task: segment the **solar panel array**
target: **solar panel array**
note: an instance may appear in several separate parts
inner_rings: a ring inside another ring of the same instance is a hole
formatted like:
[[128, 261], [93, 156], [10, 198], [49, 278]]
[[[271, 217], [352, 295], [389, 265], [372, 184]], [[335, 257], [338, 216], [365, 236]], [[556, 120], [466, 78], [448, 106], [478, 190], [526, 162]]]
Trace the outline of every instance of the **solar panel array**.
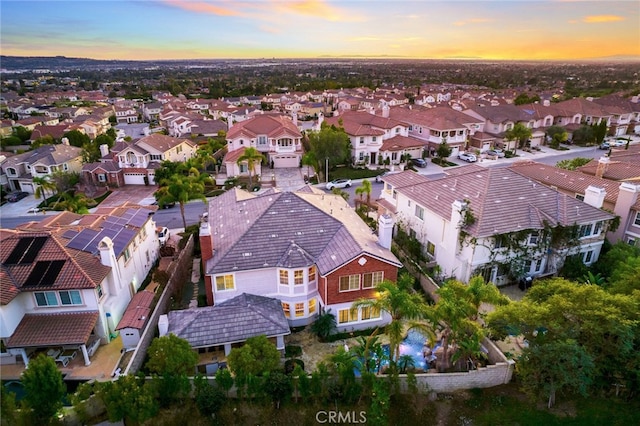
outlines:
[[34, 287], [43, 286], [49, 286], [53, 285], [66, 261], [64, 260], [55, 260], [53, 261], [38, 261], [35, 265], [24, 284], [24, 286]]
[[104, 237], [109, 237], [113, 242], [115, 255], [119, 257], [139, 231], [133, 229], [127, 228], [127, 226], [142, 227], [148, 219], [148, 212], [142, 209], [138, 210], [132, 209], [127, 209], [121, 217], [113, 216], [107, 216], [103, 224], [103, 229], [99, 231], [88, 229], [84, 229], [78, 233], [67, 243], [67, 247], [95, 254], [99, 253], [98, 244]]
[[33, 262], [44, 245], [47, 239], [46, 235], [41, 237], [25, 237], [20, 239], [4, 263], [8, 265], [19, 264], [28, 264]]

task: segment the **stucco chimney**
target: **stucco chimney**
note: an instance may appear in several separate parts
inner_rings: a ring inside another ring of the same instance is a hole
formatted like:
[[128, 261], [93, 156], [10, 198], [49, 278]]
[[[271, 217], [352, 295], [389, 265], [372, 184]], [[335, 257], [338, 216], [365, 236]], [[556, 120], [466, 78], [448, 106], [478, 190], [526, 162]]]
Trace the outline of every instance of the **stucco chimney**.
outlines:
[[61, 143], [64, 145], [69, 145], [69, 139], [65, 137], [61, 139]]
[[164, 314], [159, 316], [158, 321], [158, 328], [159, 338], [168, 334], [169, 323], [167, 314]]
[[230, 130], [232, 128], [233, 124], [233, 118], [230, 114], [227, 118], [228, 124], [228, 130]]
[[635, 215], [631, 209], [633, 205], [637, 202], [640, 195], [640, 185], [633, 184], [629, 182], [623, 182], [620, 186], [618, 196], [614, 208], [614, 214], [620, 217], [620, 225], [616, 231], [610, 238], [611, 242], [615, 243], [624, 236], [625, 232], [629, 225], [630, 221], [635, 219]]
[[102, 157], [104, 157], [108, 156], [109, 152], [109, 148], [107, 144], [101, 144], [99, 148], [100, 148], [100, 152]]
[[105, 237], [99, 242], [98, 247], [100, 254], [101, 262], [103, 265], [112, 267], [116, 264], [116, 260], [115, 255], [113, 248], [113, 241], [109, 237]]
[[203, 219], [200, 224], [199, 236], [201, 251], [202, 261], [204, 265], [207, 261], [213, 257], [213, 241], [211, 233], [211, 228], [207, 218], [206, 220]]
[[602, 156], [598, 161], [598, 163], [595, 176], [602, 179], [607, 170], [610, 163], [610, 158], [606, 156]]
[[584, 201], [585, 203], [597, 208], [602, 208], [606, 194], [606, 189], [593, 186], [589, 186], [585, 192], [585, 196]]
[[386, 249], [390, 249], [392, 240], [394, 223], [390, 215], [381, 215], [378, 220], [378, 244]]
[[382, 117], [387, 118], [389, 117], [389, 106], [385, 104], [382, 108]]
[[298, 119], [297, 114], [294, 110], [292, 113], [292, 120], [294, 125], [297, 126], [298, 124]]

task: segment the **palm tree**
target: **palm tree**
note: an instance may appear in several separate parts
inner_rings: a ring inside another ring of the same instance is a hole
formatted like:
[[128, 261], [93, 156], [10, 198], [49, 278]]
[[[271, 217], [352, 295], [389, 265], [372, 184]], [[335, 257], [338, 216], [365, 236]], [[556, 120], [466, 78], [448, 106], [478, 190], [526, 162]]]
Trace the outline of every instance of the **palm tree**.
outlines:
[[415, 367], [415, 363], [414, 358], [410, 355], [406, 354], [399, 357], [398, 366], [400, 370], [400, 374], [406, 374], [407, 370], [411, 368]]
[[369, 209], [370, 203], [370, 199], [372, 190], [372, 186], [370, 181], [366, 179], [364, 180], [363, 180], [361, 185], [357, 189], [356, 187], [355, 193], [360, 196], [360, 201], [362, 204], [363, 200], [363, 195], [366, 194], [367, 198], [367, 209]]
[[321, 341], [325, 341], [329, 336], [335, 332], [336, 328], [336, 319], [330, 309], [320, 314], [314, 323], [311, 324], [310, 330], [319, 337]]
[[532, 134], [532, 130], [521, 123], [516, 123], [513, 128], [510, 129], [505, 132], [505, 139], [509, 141], [517, 141], [514, 151], [514, 155], [517, 151], [517, 147], [523, 148], [526, 141], [531, 138]]
[[179, 202], [184, 227], [186, 230], [185, 205], [189, 200], [199, 199], [206, 203], [206, 198], [204, 195], [205, 185], [211, 181], [210, 177], [203, 173], [202, 175], [196, 168], [191, 168], [187, 175], [179, 174], [174, 174], [160, 182], [160, 187], [154, 194], [159, 205], [164, 206], [162, 205]]
[[399, 356], [399, 347], [405, 332], [409, 329], [419, 329], [431, 336], [433, 332], [421, 321], [429, 316], [429, 309], [422, 296], [412, 289], [413, 279], [409, 274], [401, 274], [396, 284], [386, 279], [375, 287], [377, 297], [370, 299], [360, 299], [353, 303], [352, 308], [369, 308], [387, 312], [391, 317], [391, 321], [385, 328], [385, 333], [390, 337], [390, 361], [397, 364]]
[[48, 204], [47, 191], [51, 191], [51, 196], [57, 188], [56, 183], [50, 180], [48, 176], [44, 177], [33, 177], [33, 183], [37, 185], [35, 192], [35, 198], [44, 198], [45, 207]]
[[306, 175], [311, 178], [311, 175], [309, 169], [311, 166], [314, 170], [314, 174], [315, 173], [315, 169], [318, 167], [318, 163], [316, 158], [314, 152], [308, 152], [303, 155], [301, 160], [302, 164], [306, 166], [307, 167], [307, 171]]
[[238, 158], [237, 163], [238, 165], [246, 161], [249, 175], [249, 190], [252, 186], [252, 174], [254, 171], [256, 162], [262, 162], [264, 158], [263, 154], [259, 152], [255, 147], [249, 147], [244, 149], [244, 153]]

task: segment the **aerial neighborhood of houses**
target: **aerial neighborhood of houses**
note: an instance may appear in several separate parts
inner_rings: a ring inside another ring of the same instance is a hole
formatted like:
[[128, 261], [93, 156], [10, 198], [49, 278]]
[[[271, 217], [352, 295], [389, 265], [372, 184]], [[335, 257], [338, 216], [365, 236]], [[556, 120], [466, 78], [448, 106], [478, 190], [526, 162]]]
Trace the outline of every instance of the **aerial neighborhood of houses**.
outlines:
[[[72, 366], [91, 367], [101, 349], [121, 336], [123, 351], [134, 351], [147, 335], [172, 333], [187, 340], [196, 351], [229, 351], [251, 336], [266, 334], [282, 351], [291, 328], [311, 325], [321, 313], [332, 312], [339, 331], [351, 331], [388, 324], [390, 313], [367, 307], [351, 308], [356, 300], [376, 297], [374, 287], [385, 280], [396, 281], [403, 265], [392, 251], [392, 239], [401, 232], [418, 241], [427, 262], [438, 267], [439, 275], [467, 282], [477, 274], [501, 287], [523, 279], [555, 275], [568, 258], [579, 258], [586, 266], [596, 262], [606, 240], [640, 246], [640, 144], [612, 147], [599, 158], [572, 171], [529, 160], [509, 162], [507, 167], [490, 167], [503, 161], [504, 152], [536, 152], [549, 146], [547, 128], [561, 126], [570, 139], [583, 125], [606, 125], [608, 139], [640, 140], [640, 99], [615, 95], [596, 98], [514, 105], [513, 93], [425, 84], [409, 102], [406, 88], [389, 86], [212, 99], [192, 99], [156, 91], [150, 101], [108, 97], [102, 90], [31, 93], [24, 97], [4, 91], [0, 100], [12, 118], [1, 120], [1, 134], [8, 137], [21, 127], [32, 133], [22, 146], [5, 147], [0, 161], [0, 183], [8, 194], [51, 193], [46, 181], [61, 172], [78, 174], [78, 187], [90, 195], [132, 187], [157, 187], [156, 173], [165, 161], [182, 163], [194, 158], [209, 138], [224, 138], [226, 144], [216, 155], [212, 178], [219, 186], [234, 178], [258, 176], [266, 182], [280, 169], [302, 169], [307, 135], [329, 125], [345, 130], [354, 167], [394, 170], [379, 177], [382, 184], [374, 186], [375, 212], [370, 213], [375, 232], [342, 196], [310, 183], [285, 190], [277, 184], [252, 192], [234, 186], [208, 200], [193, 243], [199, 243], [205, 306], [176, 310], [154, 310], [161, 293], [151, 271], [169, 255], [169, 262], [185, 262], [173, 240], [177, 233], [159, 240], [156, 221], [158, 207], [151, 202], [95, 207], [83, 215], [66, 211], [0, 231], [0, 333], [3, 380], [13, 365], [23, 368], [41, 351], [53, 356], [65, 372]], [[443, 144], [449, 149], [449, 158], [473, 162], [445, 169], [438, 177], [408, 169], [409, 162], [436, 157]], [[101, 143], [96, 161], [86, 161], [83, 148], [71, 145], [65, 135], [75, 130], [93, 140], [108, 132], [116, 135], [112, 145]], [[508, 136], [517, 125], [530, 130], [526, 142]], [[255, 164], [243, 159], [254, 148], [265, 158]], [[558, 229], [572, 228], [576, 233], [564, 239], [552, 239]], [[84, 106], [54, 107], [58, 101], [81, 101]], [[54, 139], [55, 144], [31, 144], [46, 137]], [[100, 378], [88, 369], [79, 378]]]

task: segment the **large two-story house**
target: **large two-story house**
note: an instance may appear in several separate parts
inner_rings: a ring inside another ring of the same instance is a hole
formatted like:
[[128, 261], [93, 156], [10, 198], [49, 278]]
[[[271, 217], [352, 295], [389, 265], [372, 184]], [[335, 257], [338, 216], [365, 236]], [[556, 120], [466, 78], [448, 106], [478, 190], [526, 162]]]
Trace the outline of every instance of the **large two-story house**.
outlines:
[[[106, 343], [115, 337], [116, 327], [133, 295], [140, 287], [158, 257], [159, 245], [151, 213], [153, 208], [122, 208], [100, 209], [95, 213], [83, 216], [68, 212], [22, 226], [20, 230], [0, 230], [0, 338], [2, 342], [2, 362], [15, 362], [20, 358], [26, 366], [34, 352], [66, 348], [80, 351], [86, 365], [90, 364], [90, 358], [101, 343]], [[59, 358], [64, 367], [68, 360]]]
[[80, 172], [82, 168], [82, 152], [81, 148], [70, 146], [67, 141], [63, 141], [63, 144], [57, 145], [44, 145], [33, 150], [10, 157], [1, 165], [2, 173], [6, 175], [9, 188], [12, 191], [22, 191], [34, 193], [37, 185], [33, 183], [33, 178], [42, 178], [49, 177], [56, 172]]
[[379, 202], [381, 212], [396, 218], [399, 226], [422, 244], [425, 256], [438, 264], [444, 277], [454, 277], [465, 282], [473, 275], [480, 274], [497, 285], [503, 285], [522, 278], [554, 274], [563, 265], [567, 256], [580, 256], [585, 264], [591, 264], [598, 259], [608, 227], [614, 215], [531, 180], [509, 169], [494, 169], [477, 166], [466, 166], [441, 179], [433, 180], [409, 171], [383, 177], [384, 185]]
[[[295, 123], [288, 116], [277, 114], [261, 114], [233, 124], [226, 135], [228, 152], [227, 156], [234, 156], [234, 152], [252, 146], [265, 155], [268, 162], [275, 168], [299, 167], [303, 152], [302, 135]], [[225, 156], [224, 162], [229, 163]]]
[[332, 311], [340, 330], [361, 329], [385, 324], [389, 321], [388, 314], [364, 308], [352, 309], [351, 305], [356, 299], [375, 297], [374, 286], [386, 279], [395, 281], [400, 263], [390, 250], [392, 225], [390, 217], [381, 217], [379, 238], [374, 234], [342, 197], [318, 192], [309, 186], [297, 192], [268, 192], [258, 196], [236, 188], [210, 201], [207, 221], [201, 223], [200, 237], [207, 301], [208, 305], [215, 305], [245, 293], [279, 299], [290, 326], [300, 326], [312, 323], [321, 311]]

